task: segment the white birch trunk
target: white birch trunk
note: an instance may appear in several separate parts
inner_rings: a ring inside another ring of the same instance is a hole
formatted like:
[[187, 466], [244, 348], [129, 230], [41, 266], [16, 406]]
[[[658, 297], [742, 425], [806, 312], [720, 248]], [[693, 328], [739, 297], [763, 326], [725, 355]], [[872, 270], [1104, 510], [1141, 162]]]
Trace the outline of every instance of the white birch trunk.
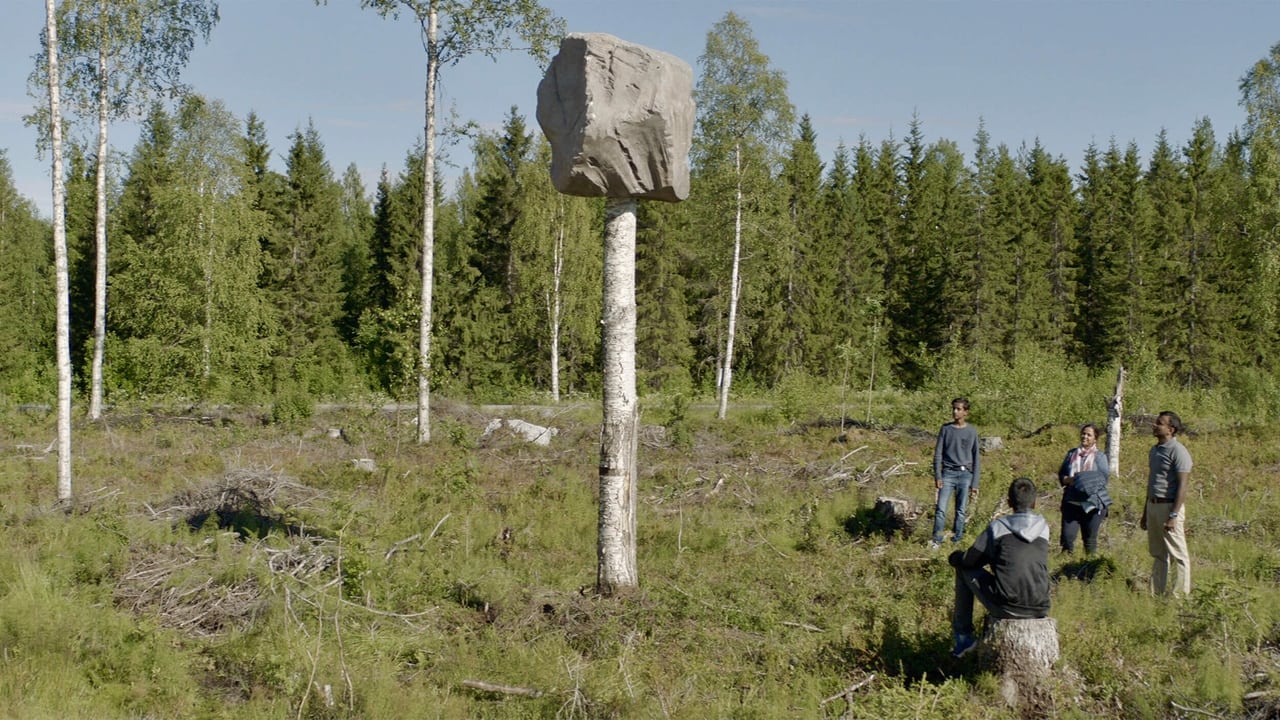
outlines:
[[419, 444], [430, 443], [430, 387], [433, 277], [435, 177], [435, 91], [439, 65], [439, 49], [437, 45], [437, 10], [433, 1], [428, 14], [425, 43], [427, 52], [427, 76], [425, 94], [425, 118], [423, 240], [421, 264], [421, 312], [419, 330], [419, 354], [417, 440]]
[[95, 221], [95, 246], [96, 252], [94, 310], [94, 344], [91, 368], [90, 401], [88, 416], [91, 421], [101, 419], [103, 411], [103, 368], [105, 340], [107, 279], [107, 198], [106, 187], [108, 155], [108, 112], [106, 47], [99, 49], [98, 62], [98, 128], [97, 161], [95, 183], [96, 200]]
[[58, 42], [55, 0], [46, 0], [47, 63], [52, 153], [52, 201], [56, 304], [56, 359], [58, 382], [58, 404], [57, 437], [58, 459], [58, 500], [69, 500], [72, 495], [71, 450], [71, 377], [68, 257], [65, 218], [65, 179], [64, 175], [60, 99], [60, 73], [57, 54]]
[[1122, 365], [1118, 372], [1114, 395], [1108, 406], [1108, 416], [1107, 431], [1108, 435], [1107, 446], [1108, 464], [1110, 477], [1114, 478], [1119, 477], [1120, 442], [1121, 438], [1124, 370]]
[[205, 296], [203, 326], [201, 345], [202, 378], [207, 381], [212, 377], [212, 329], [214, 313], [214, 286], [215, 248], [211, 230], [212, 222], [206, 220], [206, 212], [212, 212], [213, 203], [207, 205], [205, 181], [201, 180], [199, 187], [199, 203], [197, 225], [197, 242], [203, 240], [207, 249], [203, 274]]
[[720, 392], [718, 412], [718, 419], [726, 419], [728, 400], [732, 379], [734, 343], [736, 324], [736, 315], [739, 296], [740, 278], [740, 263], [742, 236], [742, 207], [743, 203], [741, 157], [740, 143], [735, 149], [735, 169], [737, 177], [735, 212], [734, 244], [731, 275], [730, 299], [726, 342], [720, 381]]
[[559, 369], [559, 340], [562, 304], [561, 285], [564, 258], [563, 253], [565, 228], [564, 211], [564, 197], [559, 196], [559, 221], [553, 249], [553, 266], [551, 295], [548, 301], [550, 321], [550, 364], [552, 401], [558, 404], [560, 400]]
[[635, 350], [636, 324], [635, 279], [636, 201], [633, 197], [607, 200], [603, 290], [603, 416], [601, 441], [597, 591], [606, 596], [638, 586], [636, 558], [637, 453], [639, 410], [636, 388]]

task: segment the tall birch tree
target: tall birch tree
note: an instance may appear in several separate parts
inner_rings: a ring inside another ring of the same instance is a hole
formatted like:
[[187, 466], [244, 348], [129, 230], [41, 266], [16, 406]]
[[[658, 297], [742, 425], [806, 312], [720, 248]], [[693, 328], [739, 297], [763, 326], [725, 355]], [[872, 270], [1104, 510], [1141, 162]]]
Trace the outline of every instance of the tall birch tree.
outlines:
[[769, 170], [779, 161], [781, 149], [789, 140], [794, 111], [787, 95], [787, 83], [783, 73], [771, 67], [768, 56], [762, 53], [748, 23], [735, 13], [730, 12], [708, 32], [704, 53], [698, 60], [702, 73], [693, 93], [698, 114], [693, 156], [695, 163], [703, 173], [724, 173], [729, 177], [728, 191], [732, 193], [733, 237], [728, 294], [727, 326], [718, 377], [718, 418], [725, 419], [732, 380], [738, 305], [741, 289], [741, 268], [749, 187], [745, 184], [753, 163], [762, 163]]
[[[455, 65], [466, 56], [479, 53], [494, 60], [499, 52], [516, 49], [516, 39], [525, 43], [524, 48], [540, 60], [546, 58], [563, 31], [563, 22], [536, 0], [360, 0], [361, 8], [374, 10], [383, 17], [399, 18], [402, 13], [408, 14], [417, 23], [426, 57], [424, 146], [423, 223], [421, 266], [421, 314], [419, 322], [419, 343], [417, 440], [421, 445], [430, 442], [430, 391], [433, 267], [435, 233], [436, 89], [441, 68]], [[327, 4], [327, 0], [316, 0], [317, 4]]]
[[48, 135], [51, 147], [51, 179], [56, 306], [56, 331], [57, 401], [57, 448], [58, 452], [57, 491], [59, 500], [66, 501], [72, 497], [71, 432], [71, 376], [68, 257], [65, 218], [65, 180], [63, 162], [63, 138], [57, 13], [54, 0], [46, 0], [46, 24], [44, 42], [48, 95]]

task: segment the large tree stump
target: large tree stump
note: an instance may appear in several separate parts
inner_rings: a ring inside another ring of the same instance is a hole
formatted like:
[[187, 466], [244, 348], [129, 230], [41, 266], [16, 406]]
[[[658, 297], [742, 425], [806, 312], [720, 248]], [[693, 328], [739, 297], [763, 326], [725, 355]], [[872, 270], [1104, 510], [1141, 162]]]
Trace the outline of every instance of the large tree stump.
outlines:
[[899, 533], [905, 536], [910, 535], [921, 513], [920, 507], [911, 500], [903, 498], [890, 496], [881, 496], [876, 499], [873, 511], [876, 527], [884, 532], [886, 536], [891, 537]]
[[1000, 693], [1011, 707], [1039, 703], [1044, 692], [1044, 682], [1050, 675], [1053, 665], [1059, 658], [1059, 646], [1055, 620], [1051, 618], [1033, 619], [998, 619], [988, 617], [979, 648], [979, 656], [994, 667], [1000, 678]]

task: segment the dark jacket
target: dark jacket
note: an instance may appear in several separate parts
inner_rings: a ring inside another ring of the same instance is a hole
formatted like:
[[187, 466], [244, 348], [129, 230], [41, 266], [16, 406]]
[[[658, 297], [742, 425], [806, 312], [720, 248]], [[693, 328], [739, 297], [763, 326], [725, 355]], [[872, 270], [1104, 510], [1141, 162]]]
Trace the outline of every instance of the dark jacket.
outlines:
[[1047, 567], [1050, 531], [1047, 521], [1041, 516], [1032, 512], [1023, 512], [994, 519], [961, 558], [960, 565], [965, 568], [989, 566], [994, 577], [995, 601], [1015, 612], [1019, 617], [1046, 617], [1050, 608], [1050, 581]]
[[[1063, 503], [1081, 506], [1085, 512], [1108, 508], [1113, 502], [1108, 490], [1109, 470], [1106, 454], [1099, 452], [1094, 459], [1095, 470], [1083, 471], [1070, 478], [1072, 482], [1064, 486]], [[1060, 481], [1068, 478], [1073, 457], [1079, 448], [1069, 451], [1064, 459], [1059, 471]]]
[[1070, 485], [1065, 486], [1063, 499], [1064, 503], [1069, 503], [1081, 506], [1085, 512], [1108, 508], [1113, 503], [1109, 494], [1107, 474], [1103, 471], [1091, 470], [1078, 473]]

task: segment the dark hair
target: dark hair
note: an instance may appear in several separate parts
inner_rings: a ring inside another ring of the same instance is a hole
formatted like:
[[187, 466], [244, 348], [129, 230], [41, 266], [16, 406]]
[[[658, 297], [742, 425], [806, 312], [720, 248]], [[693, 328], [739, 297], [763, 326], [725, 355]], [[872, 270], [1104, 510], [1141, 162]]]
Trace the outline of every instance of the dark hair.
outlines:
[[1096, 424], [1092, 422], [1088, 422], [1080, 426], [1079, 430], [1082, 432], [1086, 429], [1093, 429], [1095, 437], [1099, 437], [1103, 434]]
[[958, 404], [963, 406], [965, 410], [970, 410], [970, 403], [968, 399], [963, 397], [956, 397], [951, 402], [952, 407]]
[[1182, 432], [1184, 428], [1183, 424], [1180, 418], [1175, 412], [1166, 410], [1159, 413], [1158, 418], [1163, 417], [1167, 419], [1169, 425], [1173, 430], [1175, 435]]
[[1026, 512], [1035, 507], [1037, 496], [1037, 490], [1032, 480], [1025, 477], [1016, 478], [1011, 484], [1008, 493], [1008, 502], [1015, 512]]

